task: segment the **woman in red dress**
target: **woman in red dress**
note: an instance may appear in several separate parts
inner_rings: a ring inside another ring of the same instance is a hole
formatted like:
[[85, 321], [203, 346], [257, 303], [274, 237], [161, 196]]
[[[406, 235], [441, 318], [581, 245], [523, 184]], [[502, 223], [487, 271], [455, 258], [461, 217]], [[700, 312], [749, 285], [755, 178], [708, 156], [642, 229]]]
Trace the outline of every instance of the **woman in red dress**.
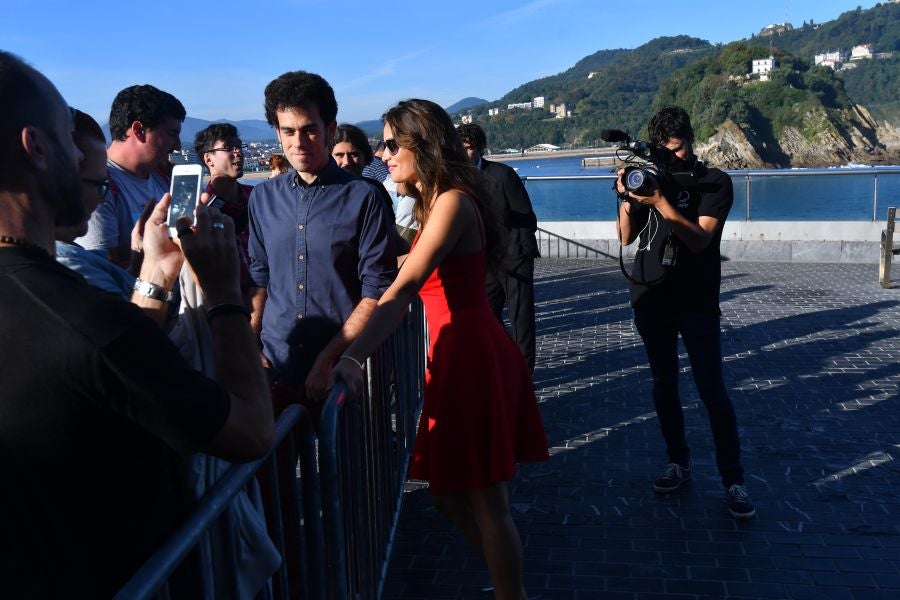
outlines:
[[427, 480], [436, 507], [449, 518], [486, 561], [497, 599], [519, 600], [524, 597], [521, 541], [509, 511], [507, 482], [514, 477], [516, 463], [547, 459], [547, 444], [529, 370], [520, 351], [490, 311], [485, 288], [486, 256], [495, 256], [499, 242], [492, 220], [477, 199], [484, 194], [479, 172], [470, 162], [448, 114], [436, 104], [425, 100], [402, 101], [384, 115], [385, 160], [394, 182], [404, 185], [415, 200], [414, 214], [421, 227], [410, 252], [402, 261], [396, 280], [382, 297], [362, 332], [336, 365], [332, 375], [345, 381], [352, 397], [363, 393], [362, 364], [396, 328], [417, 292], [424, 302], [430, 337], [424, 402], [409, 476]]

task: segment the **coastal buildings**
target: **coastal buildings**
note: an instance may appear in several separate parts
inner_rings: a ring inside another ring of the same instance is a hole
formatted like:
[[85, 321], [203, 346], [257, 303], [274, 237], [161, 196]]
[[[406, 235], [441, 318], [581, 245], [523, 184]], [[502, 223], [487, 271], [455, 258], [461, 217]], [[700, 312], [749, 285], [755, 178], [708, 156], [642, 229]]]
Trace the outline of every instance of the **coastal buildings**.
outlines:
[[860, 44], [853, 47], [850, 54], [850, 60], [856, 60], [871, 59], [873, 56], [872, 43], [866, 43], [864, 44]]
[[[246, 144], [246, 150], [244, 154], [244, 169], [247, 173], [252, 172], [265, 171], [269, 170], [268, 162], [269, 158], [272, 154], [279, 154], [283, 151], [279, 143], [274, 141], [268, 142], [261, 142], [251, 141]], [[191, 144], [182, 142], [182, 149], [169, 155], [169, 161], [174, 164], [199, 164], [200, 160]]]
[[[506, 110], [529, 110], [542, 109], [546, 110], [555, 116], [555, 118], [564, 118], [572, 116], [572, 112], [568, 110], [565, 103], [547, 105], [545, 96], [536, 96], [529, 102], [511, 103], [507, 104]], [[488, 117], [499, 115], [501, 107], [488, 108]], [[464, 123], [468, 121], [463, 120]]]
[[782, 34], [788, 31], [792, 31], [794, 28], [791, 23], [787, 22], [775, 24], [770, 24], [763, 28], [757, 35], [760, 37], [771, 37]]
[[561, 103], [557, 105], [550, 104], [549, 108], [549, 112], [555, 115], [555, 118], [564, 118], [572, 116], [572, 112], [567, 109], [566, 103]]
[[892, 56], [893, 52], [874, 52], [874, 48], [872, 43], [864, 43], [853, 46], [849, 53], [844, 50], [832, 50], [821, 53], [815, 55], [813, 64], [828, 67], [834, 70], [841, 70], [855, 68], [860, 60], [887, 59]]
[[[533, 100], [532, 102], [515, 103], [511, 103], [507, 105], [507, 110], [521, 109], [530, 110], [535, 108]], [[540, 98], [543, 104], [543, 97]]]
[[836, 51], [829, 51], [815, 55], [813, 64], [828, 67], [834, 70], [839, 70], [849, 57], [848, 53], [845, 51], [838, 50]]

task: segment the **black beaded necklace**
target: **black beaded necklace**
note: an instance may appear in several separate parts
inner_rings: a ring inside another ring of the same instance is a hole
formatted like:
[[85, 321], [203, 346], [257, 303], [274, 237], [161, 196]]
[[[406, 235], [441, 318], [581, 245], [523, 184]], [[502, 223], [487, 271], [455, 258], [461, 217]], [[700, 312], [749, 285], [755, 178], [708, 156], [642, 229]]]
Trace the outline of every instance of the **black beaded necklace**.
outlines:
[[25, 248], [33, 248], [43, 250], [45, 249], [39, 245], [22, 238], [4, 235], [0, 235], [0, 243], [9, 244]]

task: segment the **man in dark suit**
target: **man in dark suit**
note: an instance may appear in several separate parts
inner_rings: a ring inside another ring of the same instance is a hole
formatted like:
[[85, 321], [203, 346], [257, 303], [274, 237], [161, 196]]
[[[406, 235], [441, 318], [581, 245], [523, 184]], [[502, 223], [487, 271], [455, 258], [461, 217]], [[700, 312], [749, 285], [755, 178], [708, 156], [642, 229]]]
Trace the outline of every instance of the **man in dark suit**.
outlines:
[[512, 168], [502, 163], [485, 160], [482, 155], [486, 146], [486, 134], [477, 124], [463, 124], [457, 128], [470, 159], [484, 174], [489, 197], [483, 200], [489, 204], [501, 221], [506, 237], [500, 273], [488, 273], [487, 290], [490, 304], [497, 318], [502, 320], [502, 311], [504, 304], [508, 306], [509, 318], [513, 337], [526, 359], [532, 371], [535, 365], [535, 322], [533, 277], [534, 269], [534, 259], [540, 256], [535, 238], [537, 221], [529, 196], [521, 179]]

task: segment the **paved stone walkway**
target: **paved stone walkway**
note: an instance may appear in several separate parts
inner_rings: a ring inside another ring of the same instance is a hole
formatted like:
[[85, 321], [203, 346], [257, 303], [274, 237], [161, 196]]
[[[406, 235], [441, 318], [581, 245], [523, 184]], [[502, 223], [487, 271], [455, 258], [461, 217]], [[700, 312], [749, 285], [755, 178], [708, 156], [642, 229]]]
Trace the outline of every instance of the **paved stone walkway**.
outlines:
[[[815, 599], [900, 599], [900, 289], [883, 290], [878, 284], [876, 265], [723, 262], [722, 321], [726, 377], [737, 412], [748, 486], [759, 513], [751, 522], [737, 523], [728, 515], [715, 467], [706, 415], [693, 386], [685, 358], [681, 388], [694, 464], [694, 482], [675, 495], [657, 496], [649, 483], [665, 465], [664, 451], [650, 397], [649, 373], [641, 342], [632, 324], [625, 282], [615, 262], [583, 259], [540, 259], [536, 272], [539, 346], [535, 381], [552, 450], [549, 462], [523, 466], [511, 487], [513, 513], [523, 538], [527, 589], [532, 600], [766, 598]], [[426, 489], [407, 492], [383, 599], [488, 599], [486, 569], [431, 505]]]

